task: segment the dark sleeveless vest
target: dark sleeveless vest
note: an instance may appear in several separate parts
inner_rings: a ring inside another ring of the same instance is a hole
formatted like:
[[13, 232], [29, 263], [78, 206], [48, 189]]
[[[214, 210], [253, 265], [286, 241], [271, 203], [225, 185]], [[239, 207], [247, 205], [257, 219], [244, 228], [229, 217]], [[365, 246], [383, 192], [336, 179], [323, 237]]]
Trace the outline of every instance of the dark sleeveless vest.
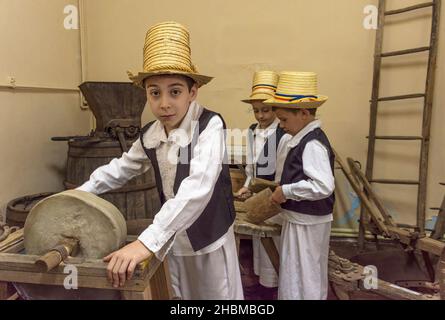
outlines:
[[[310, 141], [317, 140], [323, 144], [327, 148], [332, 172], [334, 175], [334, 154], [328, 139], [324, 132], [319, 128], [317, 128], [303, 137], [299, 144], [290, 150], [286, 158], [283, 169], [280, 185], [295, 183], [299, 181], [310, 179], [305, 174], [303, 170], [303, 164], [302, 157], [306, 144]], [[334, 192], [330, 196], [324, 199], [315, 201], [304, 200], [300, 201], [288, 200], [281, 205], [282, 208], [300, 213], [320, 216], [327, 215], [333, 212], [335, 197]]]
[[[213, 193], [209, 202], [199, 217], [186, 231], [194, 251], [204, 248], [217, 240], [227, 232], [229, 228], [233, 223], [235, 218], [235, 211], [233, 199], [232, 188], [226, 151], [225, 152], [221, 171], [214, 188]], [[192, 146], [195, 146], [202, 131], [207, 127], [208, 123], [213, 116], [219, 116], [223, 122], [224, 129], [227, 129], [224, 121], [220, 115], [204, 108], [199, 120], [199, 125], [193, 134], [192, 142], [187, 146], [179, 149], [179, 154], [180, 160], [178, 161], [176, 175], [173, 190], [175, 195], [176, 194], [182, 181], [190, 175], [190, 161], [193, 157], [193, 150]], [[154, 170], [157, 187], [160, 199], [162, 204], [166, 201], [165, 197], [155, 148], [146, 149], [142, 138], [154, 122], [154, 121], [147, 124], [141, 131], [140, 139], [145, 152], [152, 164]]]
[[[285, 133], [283, 129], [278, 126], [275, 130], [265, 141], [263, 149], [260, 154], [258, 158], [257, 163], [255, 163], [255, 177], [273, 181], [274, 181], [275, 177], [276, 165], [277, 152], [279, 143], [281, 139]], [[249, 135], [251, 146], [251, 150], [253, 150], [253, 147], [255, 136], [254, 132], [258, 124], [257, 122], [249, 127]], [[275, 147], [275, 152], [271, 152], [269, 157], [269, 146]]]

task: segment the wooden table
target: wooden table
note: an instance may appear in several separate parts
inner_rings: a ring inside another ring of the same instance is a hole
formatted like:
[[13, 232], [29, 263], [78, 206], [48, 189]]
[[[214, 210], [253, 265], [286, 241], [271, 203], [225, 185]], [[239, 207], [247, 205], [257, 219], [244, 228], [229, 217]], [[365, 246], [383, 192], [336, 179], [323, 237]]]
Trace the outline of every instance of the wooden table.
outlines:
[[[35, 263], [39, 256], [23, 254], [23, 228], [11, 234], [7, 239], [0, 243], [0, 299], [7, 299], [7, 282], [34, 284], [55, 285], [63, 286], [64, 281], [68, 274], [64, 272], [64, 267], [68, 264], [76, 266], [78, 273], [78, 288], [90, 288], [120, 291], [122, 299], [133, 300], [163, 300], [172, 298], [170, 279], [170, 275], [168, 269], [167, 261], [162, 262], [155, 258], [147, 260], [139, 264], [136, 269], [132, 279], [126, 282], [123, 287], [115, 288], [111, 285], [107, 278], [107, 264], [98, 259], [86, 259], [70, 257], [58, 267], [46, 273], [41, 272]], [[131, 242], [135, 240], [137, 236], [127, 236], [127, 242]]]
[[261, 242], [277, 274], [279, 273], [279, 256], [278, 251], [272, 238], [274, 236], [280, 236], [281, 232], [281, 226], [277, 224], [273, 224], [264, 222], [260, 224], [254, 224], [246, 221], [246, 213], [243, 209], [242, 202], [235, 201], [235, 206], [237, 213], [235, 221], [234, 230], [237, 243], [238, 256], [239, 254], [239, 249], [240, 239], [251, 239], [253, 235], [260, 237]]

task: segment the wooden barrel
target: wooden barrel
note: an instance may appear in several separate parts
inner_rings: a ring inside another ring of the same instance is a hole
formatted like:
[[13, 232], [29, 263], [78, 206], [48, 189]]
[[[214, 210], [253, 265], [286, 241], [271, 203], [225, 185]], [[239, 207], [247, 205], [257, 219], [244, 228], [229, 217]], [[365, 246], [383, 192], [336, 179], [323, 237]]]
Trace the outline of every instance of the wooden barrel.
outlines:
[[[121, 188], [99, 195], [104, 199], [114, 204], [121, 212], [126, 220], [141, 219], [148, 219], [153, 218], [160, 208], [160, 202], [155, 180], [153, 168], [143, 174], [132, 179], [125, 185]], [[88, 180], [92, 172], [100, 166], [107, 164], [113, 159], [122, 155], [122, 150], [119, 141], [110, 140], [99, 142], [93, 142], [88, 140], [78, 141], [69, 141], [66, 177], [64, 184], [67, 189], [72, 189], [81, 185]], [[132, 142], [127, 141], [127, 147], [131, 148]]]
[[43, 193], [28, 195], [11, 200], [7, 205], [6, 214], [6, 223], [11, 226], [23, 227], [29, 212], [39, 201], [45, 198], [54, 194], [55, 193], [47, 192], [48, 193]]

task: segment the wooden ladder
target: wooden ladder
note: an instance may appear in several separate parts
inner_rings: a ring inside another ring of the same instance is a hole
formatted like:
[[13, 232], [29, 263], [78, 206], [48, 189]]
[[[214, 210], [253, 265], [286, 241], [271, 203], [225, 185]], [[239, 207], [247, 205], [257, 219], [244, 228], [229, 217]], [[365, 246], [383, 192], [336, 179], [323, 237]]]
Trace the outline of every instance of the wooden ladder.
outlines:
[[[431, 119], [433, 102], [434, 85], [436, 62], [438, 46], [438, 29], [439, 25], [441, 0], [436, 0], [395, 10], [386, 11], [386, 0], [379, 0], [379, 6], [378, 27], [376, 36], [372, 90], [372, 96], [370, 102], [370, 123], [368, 141], [368, 148], [366, 168], [366, 177], [370, 183], [408, 185], [415, 185], [418, 187], [417, 202], [417, 219], [416, 226], [420, 234], [424, 234], [425, 228], [425, 206], [427, 182], [428, 156], [430, 136]], [[429, 51], [428, 65], [425, 92], [394, 96], [382, 97], [379, 96], [379, 90], [382, 61], [384, 58], [389, 57], [419, 53], [419, 52]], [[421, 141], [419, 172], [419, 180], [377, 179], [373, 176], [375, 149], [376, 140], [388, 140]], [[430, 44], [428, 47], [421, 47], [389, 52], [383, 52], [383, 38], [385, 22], [385, 18], [389, 16], [400, 14], [426, 8], [432, 8], [432, 18]], [[379, 102], [409, 99], [420, 99], [424, 99], [422, 132], [422, 136], [384, 136], [376, 134], [377, 114]], [[363, 250], [365, 239], [365, 229], [366, 211], [362, 206], [360, 218], [359, 237], [359, 247]]]

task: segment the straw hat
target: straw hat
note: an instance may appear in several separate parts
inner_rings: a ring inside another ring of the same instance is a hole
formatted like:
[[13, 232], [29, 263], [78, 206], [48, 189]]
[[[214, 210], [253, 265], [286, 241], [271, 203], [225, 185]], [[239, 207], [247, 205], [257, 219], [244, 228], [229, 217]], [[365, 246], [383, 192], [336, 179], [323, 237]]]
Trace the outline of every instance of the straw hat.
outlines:
[[143, 86], [143, 80], [150, 76], [165, 74], [177, 74], [187, 76], [191, 78], [197, 83], [199, 87], [206, 84], [213, 79], [212, 77], [201, 75], [191, 61], [190, 37], [188, 30], [183, 26], [176, 22], [162, 22], [150, 27], [146, 35], [143, 51], [143, 70], [136, 75], [128, 71], [129, 78], [138, 86]]
[[272, 98], [265, 101], [264, 104], [282, 108], [318, 108], [329, 98], [326, 96], [318, 95], [317, 73], [311, 72], [293, 72], [285, 71], [280, 74], [276, 92]]
[[273, 71], [259, 71], [254, 73], [252, 88], [252, 92], [249, 98], [241, 101], [247, 103], [251, 103], [255, 100], [266, 100], [272, 98], [277, 87], [278, 79], [278, 74]]

